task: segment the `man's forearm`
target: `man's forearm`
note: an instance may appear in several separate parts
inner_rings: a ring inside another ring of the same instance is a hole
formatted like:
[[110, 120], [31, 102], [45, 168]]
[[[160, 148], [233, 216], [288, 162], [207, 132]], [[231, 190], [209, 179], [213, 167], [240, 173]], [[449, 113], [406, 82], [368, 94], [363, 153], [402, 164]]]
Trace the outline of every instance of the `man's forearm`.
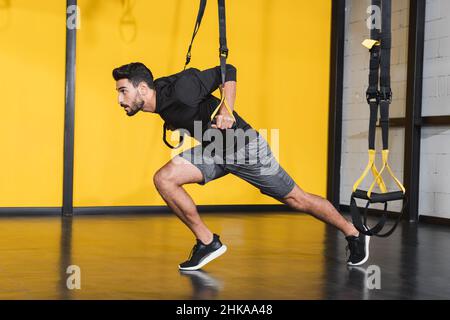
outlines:
[[[231, 111], [233, 113], [236, 96], [236, 81], [229, 81], [225, 82], [224, 87], [222, 92], [225, 96], [226, 102]], [[228, 113], [228, 111], [224, 105], [222, 105], [220, 109], [220, 113], [222, 114], [224, 113]]]

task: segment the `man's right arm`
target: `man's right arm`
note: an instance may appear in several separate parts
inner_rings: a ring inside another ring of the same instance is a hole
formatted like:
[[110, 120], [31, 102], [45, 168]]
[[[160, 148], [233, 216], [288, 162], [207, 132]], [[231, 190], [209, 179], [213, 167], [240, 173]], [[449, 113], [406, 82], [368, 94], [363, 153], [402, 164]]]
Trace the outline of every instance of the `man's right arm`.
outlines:
[[[196, 75], [200, 80], [202, 84], [206, 95], [210, 94], [219, 88], [222, 83], [221, 74], [221, 70], [220, 66], [218, 66], [213, 68], [204, 70], [205, 71], [199, 71]], [[237, 71], [235, 67], [230, 64], [226, 64], [226, 75], [225, 82], [232, 81], [237, 82]]]
[[[178, 98], [189, 105], [196, 105], [202, 101], [213, 92], [218, 89], [222, 82], [221, 79], [221, 75], [220, 66], [201, 71], [197, 69], [188, 69], [185, 76], [184, 74], [175, 84], [175, 93]], [[228, 63], [227, 66], [226, 81], [236, 81], [236, 68]]]

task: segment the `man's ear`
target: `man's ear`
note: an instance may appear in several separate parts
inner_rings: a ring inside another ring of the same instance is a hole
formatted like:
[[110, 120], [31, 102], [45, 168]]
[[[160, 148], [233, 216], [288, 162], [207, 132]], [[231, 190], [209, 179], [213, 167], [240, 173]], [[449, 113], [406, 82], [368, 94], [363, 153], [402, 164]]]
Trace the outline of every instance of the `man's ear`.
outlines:
[[140, 94], [141, 95], [145, 95], [147, 94], [149, 89], [147, 85], [146, 86], [145, 82], [141, 82], [138, 86], [138, 88], [137, 88]]

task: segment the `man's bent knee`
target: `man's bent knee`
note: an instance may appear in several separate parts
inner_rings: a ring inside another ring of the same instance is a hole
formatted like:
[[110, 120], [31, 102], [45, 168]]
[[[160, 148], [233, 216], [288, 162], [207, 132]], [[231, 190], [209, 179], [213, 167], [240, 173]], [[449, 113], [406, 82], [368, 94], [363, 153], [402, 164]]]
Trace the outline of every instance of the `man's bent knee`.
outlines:
[[175, 170], [169, 166], [164, 166], [164, 167], [158, 170], [154, 175], [153, 179], [155, 186], [159, 189], [163, 188], [166, 186], [176, 184], [175, 177]]
[[200, 170], [189, 162], [183, 159], [175, 161], [176, 157], [170, 162], [168, 163], [156, 172], [153, 178], [155, 186], [158, 188], [161, 188], [173, 186], [179, 186], [190, 183], [195, 183], [203, 181], [203, 176]]
[[160, 190], [163, 186], [164, 182], [164, 178], [165, 174], [161, 169], [154, 174], [153, 179], [154, 184], [157, 189]]

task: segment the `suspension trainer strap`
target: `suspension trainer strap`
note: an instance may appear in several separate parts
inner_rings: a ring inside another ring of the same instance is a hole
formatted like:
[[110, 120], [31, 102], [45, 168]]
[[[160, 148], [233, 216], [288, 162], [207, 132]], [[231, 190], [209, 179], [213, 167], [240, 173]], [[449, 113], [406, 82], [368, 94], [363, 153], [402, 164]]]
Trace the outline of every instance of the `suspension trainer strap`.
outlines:
[[[407, 198], [404, 198], [403, 201], [403, 205], [401, 210], [394, 224], [391, 228], [390, 230], [383, 234], [380, 234], [379, 232], [375, 235], [378, 237], [387, 237], [391, 235], [394, 232], [402, 218], [407, 204], [408, 203]], [[385, 210], [386, 213], [387, 209], [387, 207]], [[386, 204], [387, 206], [387, 203]]]
[[381, 45], [381, 54], [380, 77], [380, 122], [382, 133], [383, 150], [388, 150], [389, 148], [388, 144], [389, 128], [389, 109], [392, 99], [391, 80], [390, 73], [391, 57], [392, 35], [391, 27], [392, 7], [392, 0], [382, 0], [382, 22]]
[[374, 202], [368, 201], [364, 209], [363, 210], [364, 222], [362, 222], [360, 211], [356, 203], [355, 197], [352, 194], [350, 206], [350, 211], [352, 218], [353, 223], [356, 229], [363, 234], [370, 236], [384, 237], [388, 237], [394, 232], [401, 220], [408, 202], [406, 198], [403, 197], [403, 203], [402, 208], [396, 219], [394, 223], [388, 231], [382, 234], [380, 232], [384, 227], [387, 220], [387, 213], [388, 205], [386, 201], [384, 204], [384, 208], [382, 212], [381, 216], [376, 226], [370, 229], [367, 225], [367, 218], [369, 207], [369, 205]]
[[222, 84], [226, 83], [225, 82], [226, 76], [226, 61], [228, 56], [228, 52], [226, 32], [226, 23], [225, 4], [225, 0], [218, 0], [219, 20], [219, 45], [220, 43], [219, 51], [220, 63]]
[[[369, 133], [369, 162], [360, 178], [354, 184], [350, 202], [350, 210], [354, 226], [359, 232], [370, 236], [387, 237], [393, 233], [401, 219], [407, 202], [405, 195], [405, 188], [395, 176], [388, 163], [389, 151], [389, 109], [392, 99], [390, 72], [392, 36], [391, 26], [392, 10], [392, 0], [373, 0], [371, 5], [382, 9], [381, 33], [374, 25], [371, 31], [371, 39], [363, 41], [363, 45], [370, 50], [370, 61], [369, 84], [366, 95], [370, 110]], [[388, 201], [403, 200], [403, 207], [394, 224], [386, 233], [380, 234], [387, 220]], [[380, 122], [382, 133], [382, 168], [378, 171], [375, 165], [375, 158], [376, 154], [375, 147], [376, 125], [380, 108]], [[381, 203], [385, 205], [378, 223], [370, 229], [367, 224], [367, 217], [369, 206], [374, 203]], [[386, 169], [400, 190], [389, 193], [381, 176]], [[374, 177], [374, 180], [367, 191], [357, 188], [371, 170]], [[356, 203], [356, 199], [366, 200], [367, 202], [362, 215]], [[373, 192], [377, 183], [382, 193]], [[375, 21], [377, 26], [380, 21]]]
[[[382, 133], [382, 140], [383, 148], [382, 155], [383, 165], [376, 179], [380, 178], [384, 170], [387, 170], [389, 174], [395, 182], [400, 190], [405, 194], [405, 189], [401, 182], [396, 178], [388, 163], [389, 151], [389, 108], [392, 100], [391, 79], [390, 73], [391, 59], [392, 35], [391, 27], [392, 13], [392, 0], [381, 0], [382, 10], [382, 21], [381, 44], [380, 75], [380, 90], [379, 94], [380, 114], [380, 122]], [[367, 192], [369, 197], [375, 185], [375, 180]]]
[[[223, 103], [236, 122], [233, 114], [227, 103], [223, 90], [226, 78], [226, 62], [229, 50], [227, 46], [226, 27], [225, 0], [218, 0], [219, 29], [219, 42], [220, 46], [219, 49], [220, 65], [222, 89], [221, 92], [221, 98], [220, 102], [214, 111], [211, 116], [211, 121], [207, 124], [210, 128], [214, 118]], [[200, 0], [200, 4], [196, 21], [193, 33], [186, 57], [186, 61], [184, 67], [184, 71], [191, 60], [191, 52], [194, 40], [199, 30], [205, 10], [207, 4], [207, 0]], [[183, 135], [180, 135], [180, 140], [179, 145], [174, 147], [167, 141], [166, 136], [167, 124], [165, 123], [163, 127], [163, 141], [169, 148], [174, 149], [180, 147], [183, 141]]]
[[363, 215], [364, 219], [362, 222], [360, 211], [358, 207], [354, 196], [352, 194], [350, 205], [350, 211], [352, 218], [353, 223], [356, 229], [361, 233], [370, 236], [377, 235], [381, 231], [385, 224], [387, 220], [387, 203], [384, 204], [384, 209], [379, 221], [378, 221], [377, 225], [370, 229], [367, 225], [367, 218], [370, 202], [369, 200], [364, 208]]
[[166, 145], [167, 146], [171, 149], [176, 149], [182, 146], [184, 140], [184, 136], [180, 131], [179, 144], [176, 146], [174, 146], [170, 144], [167, 140], [166, 133], [168, 129], [167, 123], [164, 123], [163, 128], [163, 141]]
[[200, 4], [196, 21], [191, 41], [189, 45], [187, 54], [186, 55], [186, 60], [185, 64], [184, 69], [185, 70], [191, 59], [191, 52], [193, 43], [197, 33], [200, 27], [204, 13], [207, 4], [207, 0], [200, 0]]
[[[375, 22], [371, 24], [370, 39], [364, 40], [363, 45], [370, 51], [369, 72], [369, 76], [368, 80], [369, 84], [366, 94], [367, 103], [369, 104], [370, 114], [368, 137], [368, 149], [369, 161], [363, 173], [354, 184], [353, 189], [354, 193], [367, 175], [371, 172], [382, 192], [386, 192], [387, 190], [386, 186], [375, 165], [375, 158], [376, 154], [375, 149], [376, 127], [378, 118], [379, 100], [379, 73], [381, 56], [380, 58], [380, 46], [381, 36], [380, 31], [377, 27], [381, 24], [379, 17], [375, 15]], [[381, 8], [381, 0], [372, 0], [372, 7], [377, 8]]]
[[[200, 0], [199, 8], [193, 33], [188, 49], [186, 56], [186, 59], [185, 64], [183, 69], [184, 71], [189, 63], [190, 63], [191, 59], [191, 52], [194, 40], [199, 30], [203, 17], [205, 9], [207, 4], [207, 0]], [[166, 131], [168, 130], [168, 126], [167, 123], [164, 123], [163, 128], [163, 141], [168, 147], [172, 149], [177, 149], [183, 144], [184, 136], [181, 132], [180, 135], [179, 144], [176, 146], [171, 145], [167, 140], [166, 134], [167, 135]]]
[[[379, 82], [380, 51], [380, 30], [376, 27], [379, 21], [375, 21], [375, 25], [371, 26], [370, 36], [371, 40], [366, 46], [370, 51], [369, 76], [369, 85], [366, 94], [367, 101], [370, 107], [369, 137], [369, 150], [375, 150], [376, 123], [378, 116], [379, 94], [378, 88]], [[381, 0], [372, 0], [372, 6], [375, 6], [381, 8]]]
[[225, 94], [223, 92], [224, 86], [226, 79], [226, 59], [227, 61], [229, 51], [227, 46], [226, 25], [225, 0], [218, 0], [219, 29], [219, 51], [220, 65], [222, 86], [221, 95], [221, 100], [219, 104], [213, 112], [210, 118], [212, 123], [214, 122], [214, 118], [219, 110], [221, 105], [224, 104], [232, 118], [236, 121], [234, 116], [226, 100]]

